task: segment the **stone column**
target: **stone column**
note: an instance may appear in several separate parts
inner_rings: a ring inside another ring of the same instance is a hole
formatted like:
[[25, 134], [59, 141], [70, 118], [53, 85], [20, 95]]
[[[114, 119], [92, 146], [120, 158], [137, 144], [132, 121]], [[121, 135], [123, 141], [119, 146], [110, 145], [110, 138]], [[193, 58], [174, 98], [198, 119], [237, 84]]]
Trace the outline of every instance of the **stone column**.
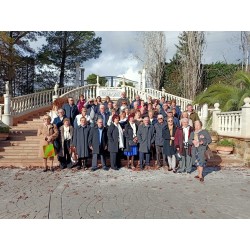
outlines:
[[97, 74], [97, 77], [96, 82], [97, 80], [96, 85], [97, 85], [96, 88], [96, 97], [100, 95], [99, 93], [101, 92], [99, 90], [100, 86], [99, 81], [99, 77]]
[[250, 138], [250, 131], [249, 127], [250, 115], [250, 97], [246, 97], [244, 100], [244, 106], [242, 106], [242, 111], [241, 128], [241, 134], [243, 138]]
[[218, 114], [222, 111], [219, 109], [220, 104], [219, 106], [219, 103], [215, 103], [214, 106], [214, 108], [212, 118], [213, 119], [212, 122], [212, 130], [216, 131], [217, 133], [219, 129], [219, 120], [217, 114]]
[[203, 128], [207, 127], [206, 126], [208, 115], [208, 104], [203, 104], [202, 109], [202, 115], [201, 120], [203, 124]]
[[4, 94], [4, 114], [2, 116], [2, 122], [9, 126], [12, 126], [13, 124], [13, 117], [11, 113], [11, 96], [9, 90], [9, 81], [7, 81], [5, 85], [6, 94]]
[[143, 68], [142, 73], [142, 86], [141, 90], [144, 91], [145, 91], [146, 85], [146, 70], [147, 69]]

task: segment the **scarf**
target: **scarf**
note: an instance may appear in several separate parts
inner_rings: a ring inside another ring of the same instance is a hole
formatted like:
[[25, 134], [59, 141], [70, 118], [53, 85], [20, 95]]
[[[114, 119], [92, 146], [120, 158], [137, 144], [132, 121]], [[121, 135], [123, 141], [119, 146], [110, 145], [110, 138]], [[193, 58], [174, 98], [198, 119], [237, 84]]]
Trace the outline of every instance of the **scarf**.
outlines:
[[117, 124], [117, 126], [114, 122], [114, 125], [118, 128], [119, 134], [118, 143], [119, 141], [119, 147], [120, 149], [124, 148], [123, 132], [123, 131], [120, 125], [121, 124]]
[[136, 127], [135, 123], [130, 123], [131, 128], [132, 126], [133, 132], [133, 137], [136, 137]]
[[64, 126], [64, 139], [66, 140], [70, 140], [71, 138], [70, 132], [69, 131], [69, 127]]

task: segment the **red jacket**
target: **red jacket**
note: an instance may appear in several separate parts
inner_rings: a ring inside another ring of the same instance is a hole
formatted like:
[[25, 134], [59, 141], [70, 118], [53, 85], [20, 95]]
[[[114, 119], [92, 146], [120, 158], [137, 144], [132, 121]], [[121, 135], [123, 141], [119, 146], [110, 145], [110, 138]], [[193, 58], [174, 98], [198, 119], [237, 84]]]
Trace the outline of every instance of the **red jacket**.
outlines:
[[[179, 152], [182, 156], [183, 155], [184, 149], [184, 135], [182, 127], [177, 127], [177, 129], [175, 135], [174, 144], [177, 150], [179, 147]], [[189, 138], [191, 133], [193, 130], [193, 129], [190, 125], [189, 130], [188, 138]], [[188, 154], [191, 155], [191, 145], [188, 145]]]

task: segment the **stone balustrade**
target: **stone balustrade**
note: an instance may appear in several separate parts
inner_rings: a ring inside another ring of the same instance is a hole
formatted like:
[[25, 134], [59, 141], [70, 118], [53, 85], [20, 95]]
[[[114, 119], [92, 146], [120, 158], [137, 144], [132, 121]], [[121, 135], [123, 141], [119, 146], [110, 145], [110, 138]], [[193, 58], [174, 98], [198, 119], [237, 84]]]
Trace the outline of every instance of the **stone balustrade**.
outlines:
[[211, 112], [213, 112], [213, 117], [212, 128], [213, 130], [218, 132], [219, 135], [224, 136], [236, 137], [243, 138], [247, 139], [248, 137], [250, 140], [250, 132], [249, 128], [250, 118], [250, 98], [248, 97], [244, 99], [244, 106], [242, 106], [242, 111], [222, 112], [219, 108], [219, 102], [214, 105], [215, 109]]

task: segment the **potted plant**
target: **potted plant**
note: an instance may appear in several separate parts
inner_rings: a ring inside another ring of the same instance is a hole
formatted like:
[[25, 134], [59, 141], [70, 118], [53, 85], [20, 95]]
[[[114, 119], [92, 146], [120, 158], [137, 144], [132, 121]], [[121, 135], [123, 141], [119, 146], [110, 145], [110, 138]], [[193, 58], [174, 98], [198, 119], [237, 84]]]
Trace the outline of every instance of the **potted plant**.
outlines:
[[9, 136], [10, 127], [2, 122], [1, 120], [0, 123], [0, 141], [6, 140]]
[[220, 140], [217, 144], [217, 145], [216, 149], [219, 154], [222, 154], [226, 155], [230, 154], [233, 150], [235, 145], [233, 141], [227, 139], [224, 139]]
[[210, 131], [209, 132], [209, 133], [211, 137], [213, 143], [216, 143], [218, 140], [218, 133], [216, 131], [212, 130]]

